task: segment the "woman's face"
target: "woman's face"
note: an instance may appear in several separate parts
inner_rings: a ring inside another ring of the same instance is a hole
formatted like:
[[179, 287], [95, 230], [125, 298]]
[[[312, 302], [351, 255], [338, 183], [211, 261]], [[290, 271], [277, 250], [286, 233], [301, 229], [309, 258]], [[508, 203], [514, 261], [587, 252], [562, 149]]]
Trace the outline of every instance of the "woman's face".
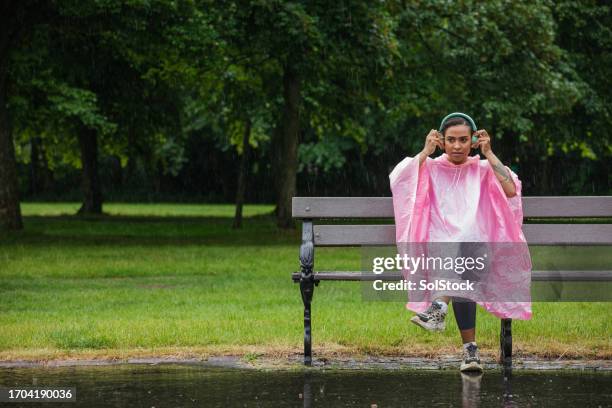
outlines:
[[471, 146], [471, 128], [466, 125], [457, 125], [447, 128], [445, 132], [444, 145], [445, 152], [448, 156], [449, 161], [455, 164], [461, 164], [467, 161]]

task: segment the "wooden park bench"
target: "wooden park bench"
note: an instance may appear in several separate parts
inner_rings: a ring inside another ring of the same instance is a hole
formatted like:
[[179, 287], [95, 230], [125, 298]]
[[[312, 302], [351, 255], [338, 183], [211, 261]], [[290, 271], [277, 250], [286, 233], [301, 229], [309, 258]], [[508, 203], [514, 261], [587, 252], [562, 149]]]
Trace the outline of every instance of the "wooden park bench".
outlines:
[[[314, 263], [315, 247], [395, 245], [395, 226], [391, 224], [378, 225], [359, 223], [359, 220], [376, 219], [394, 219], [392, 197], [294, 197], [292, 204], [293, 218], [302, 220], [302, 241], [300, 249], [300, 271], [292, 273], [293, 282], [299, 282], [304, 308], [304, 364], [310, 366], [312, 361], [311, 310], [314, 288], [322, 281], [361, 281], [364, 275], [361, 271], [316, 271]], [[612, 217], [612, 196], [570, 196], [564, 197], [523, 197], [523, 217], [535, 219], [541, 223], [526, 223], [522, 227], [529, 245], [612, 245], [612, 224], [599, 223], [571, 224], [541, 219], [552, 218], [556, 219], [590, 217]], [[532, 281], [612, 281], [612, 271], [607, 270], [591, 271], [532, 271]], [[504, 366], [512, 366], [512, 340], [511, 319], [501, 319], [500, 344], [500, 358]], [[401, 273], [380, 275], [375, 278], [393, 281], [403, 279]], [[329, 220], [356, 220], [356, 224], [329, 225]], [[317, 225], [321, 220], [327, 223]]]

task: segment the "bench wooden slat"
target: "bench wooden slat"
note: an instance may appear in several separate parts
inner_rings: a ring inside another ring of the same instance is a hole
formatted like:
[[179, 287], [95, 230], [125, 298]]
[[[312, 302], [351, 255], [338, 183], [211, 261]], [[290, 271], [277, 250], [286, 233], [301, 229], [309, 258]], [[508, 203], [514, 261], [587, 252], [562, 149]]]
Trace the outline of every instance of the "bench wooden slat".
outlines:
[[392, 201], [392, 197], [293, 197], [292, 202], [292, 214], [294, 218], [392, 218], [394, 213]]
[[[612, 245], [612, 224], [525, 224], [522, 229], [529, 244], [534, 245]], [[356, 246], [395, 245], [395, 225], [314, 225], [314, 242], [316, 246]]]
[[545, 218], [564, 217], [612, 217], [612, 196], [568, 196], [566, 197], [523, 197], [523, 211], [524, 217], [541, 217]]
[[539, 245], [587, 245], [591, 244], [598, 245], [608, 245], [612, 244], [612, 224], [525, 224], [522, 229], [528, 244]]
[[[392, 197], [293, 197], [292, 204], [292, 213], [294, 218], [393, 218]], [[523, 211], [525, 217], [612, 217], [612, 196], [568, 196], [566, 197], [523, 197]]]
[[[612, 271], [589, 270], [583, 271], [532, 271], [532, 281], [612, 281]], [[358, 271], [320, 271], [315, 273], [315, 279], [330, 281], [371, 281], [379, 279], [386, 281], [397, 281], [403, 278], [400, 273], [389, 273], [381, 275], [367, 274], [363, 274]], [[300, 272], [293, 272], [291, 278], [295, 281], [299, 281], [300, 277]]]

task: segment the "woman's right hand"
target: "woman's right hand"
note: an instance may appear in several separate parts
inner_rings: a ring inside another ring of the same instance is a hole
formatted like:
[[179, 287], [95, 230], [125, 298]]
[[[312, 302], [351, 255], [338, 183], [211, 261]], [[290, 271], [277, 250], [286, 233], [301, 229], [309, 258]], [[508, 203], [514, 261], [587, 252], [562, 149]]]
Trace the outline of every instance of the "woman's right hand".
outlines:
[[442, 134], [435, 129], [431, 129], [429, 133], [426, 137], [425, 143], [424, 147], [422, 151], [426, 156], [428, 156], [435, 152], [437, 146], [442, 150], [444, 150], [442, 139]]

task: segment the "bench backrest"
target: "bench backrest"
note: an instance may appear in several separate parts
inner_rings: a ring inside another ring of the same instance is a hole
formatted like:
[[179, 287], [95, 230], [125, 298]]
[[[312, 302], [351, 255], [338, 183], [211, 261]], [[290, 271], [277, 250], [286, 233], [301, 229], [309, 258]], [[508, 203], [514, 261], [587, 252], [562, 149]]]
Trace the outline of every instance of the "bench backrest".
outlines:
[[[391, 197], [293, 197], [292, 212], [294, 218], [313, 221], [314, 245], [320, 246], [395, 245], [395, 226], [391, 224], [380, 224], [376, 225], [360, 223], [348, 225], [316, 225], [318, 220], [343, 219], [389, 219], [393, 221], [393, 206]], [[534, 245], [612, 245], [612, 223], [562, 223], [564, 219], [612, 217], [612, 196], [568, 196], [566, 197], [523, 197], [523, 213], [525, 218], [535, 218], [538, 223], [527, 223], [523, 225], [523, 231], [529, 244]], [[547, 218], [562, 219], [552, 223]]]

